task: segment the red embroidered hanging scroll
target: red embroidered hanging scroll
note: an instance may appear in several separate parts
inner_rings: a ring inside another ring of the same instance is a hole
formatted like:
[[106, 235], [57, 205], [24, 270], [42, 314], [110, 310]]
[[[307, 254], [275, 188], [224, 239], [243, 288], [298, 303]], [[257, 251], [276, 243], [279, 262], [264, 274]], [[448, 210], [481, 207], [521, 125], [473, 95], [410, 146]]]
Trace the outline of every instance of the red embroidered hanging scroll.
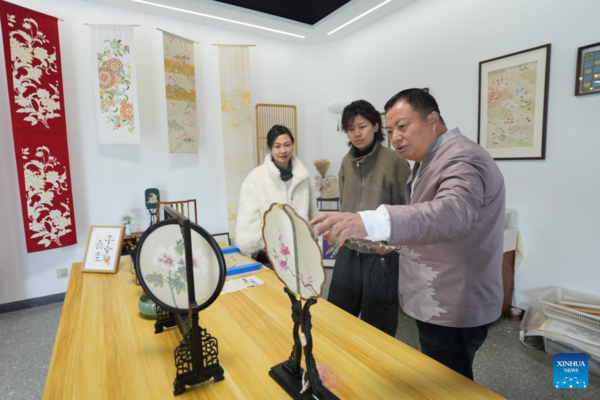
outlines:
[[0, 13], [12, 124], [25, 234], [28, 253], [67, 246], [77, 243], [71, 186], [64, 105], [57, 18], [0, 0]]

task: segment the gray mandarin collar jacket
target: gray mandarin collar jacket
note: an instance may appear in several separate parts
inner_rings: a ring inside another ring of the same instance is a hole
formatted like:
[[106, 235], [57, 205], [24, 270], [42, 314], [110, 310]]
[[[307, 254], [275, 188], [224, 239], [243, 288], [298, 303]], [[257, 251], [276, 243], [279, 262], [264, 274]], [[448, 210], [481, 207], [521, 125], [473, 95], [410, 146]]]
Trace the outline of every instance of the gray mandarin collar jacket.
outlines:
[[404, 311], [416, 319], [434, 324], [455, 327], [476, 327], [495, 321], [500, 315], [503, 296], [501, 269], [503, 254], [503, 236], [505, 205], [505, 192], [503, 176], [495, 162], [486, 150], [464, 136], [455, 128], [444, 133], [433, 143], [419, 168], [418, 178], [411, 190], [412, 174], [407, 184], [406, 195], [409, 206], [386, 206], [390, 216], [391, 228], [390, 245], [403, 245], [400, 258], [399, 299]]

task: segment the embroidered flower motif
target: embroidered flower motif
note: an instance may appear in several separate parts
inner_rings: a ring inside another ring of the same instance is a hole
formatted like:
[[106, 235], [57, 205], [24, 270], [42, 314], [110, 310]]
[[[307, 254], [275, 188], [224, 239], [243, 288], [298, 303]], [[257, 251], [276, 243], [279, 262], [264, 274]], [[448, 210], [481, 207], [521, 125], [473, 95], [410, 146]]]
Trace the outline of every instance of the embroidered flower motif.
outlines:
[[290, 255], [290, 252], [288, 246], [287, 246], [282, 242], [280, 242], [279, 245], [281, 254], [284, 255]]
[[61, 175], [57, 170], [60, 164], [56, 157], [50, 155], [49, 147], [42, 146], [37, 148], [35, 154], [36, 159], [29, 160], [30, 154], [29, 148], [22, 149], [22, 158], [27, 161], [23, 167], [25, 186], [27, 193], [27, 213], [29, 220], [29, 229], [33, 234], [31, 238], [40, 238], [39, 244], [49, 247], [53, 242], [61, 246], [60, 238], [73, 230], [68, 228], [72, 224], [69, 204], [61, 202], [58, 208], [54, 203], [56, 196], [61, 194], [68, 189], [66, 181], [66, 168]]
[[287, 264], [287, 260], [280, 260], [279, 263], [280, 269], [283, 271], [288, 271], [289, 269]]
[[114, 77], [112, 71], [108, 68], [104, 67], [100, 67], [99, 69], [98, 67], [99, 80], [99, 84], [101, 88], [105, 90], [110, 88], [113, 86], [114, 82]]
[[[49, 75], [57, 72], [56, 57], [56, 49], [52, 47], [55, 52], [49, 53], [49, 41], [43, 32], [39, 30], [37, 22], [31, 18], [24, 18], [22, 24], [22, 29], [13, 29], [8, 31], [12, 69], [11, 74], [13, 80], [14, 100], [18, 107], [16, 112], [24, 115], [23, 120], [29, 122], [34, 126], [40, 122], [49, 129], [48, 121], [61, 115], [55, 112], [60, 109], [59, 93], [57, 80], [53, 83], [48, 82], [49, 90], [38, 89], [44, 74]], [[9, 16], [8, 24], [11, 28], [15, 28], [16, 21], [14, 16]], [[40, 93], [46, 97], [41, 98]]]
[[47, 59], [49, 55], [47, 50], [43, 48], [39, 47], [35, 47], [33, 51], [34, 57], [43, 62]]
[[107, 62], [106, 67], [110, 70], [115, 74], [120, 73], [123, 68], [123, 64], [120, 60], [115, 58], [112, 58]]
[[104, 40], [105, 45], [107, 45], [102, 53], [97, 53], [99, 80], [100, 109], [103, 114], [106, 114], [106, 122], [112, 125], [113, 130], [118, 130], [124, 126], [129, 132], [134, 133], [135, 129], [133, 105], [130, 100], [131, 92], [131, 64], [123, 58], [130, 50], [128, 45], [123, 45], [120, 39]]
[[58, 172], [54, 171], [49, 171], [46, 175], [46, 182], [53, 184], [59, 180], [59, 176]]
[[54, 219], [52, 222], [55, 227], [59, 229], [63, 229], [71, 225], [71, 221], [70, 218], [66, 218], [61, 216]]
[[48, 98], [50, 97], [50, 93], [47, 90], [43, 89], [38, 89], [37, 92], [38, 97], [42, 99]]
[[[294, 286], [299, 283], [305, 289], [317, 297], [318, 293], [313, 286], [316, 280], [310, 271], [304, 266], [295, 264], [298, 260], [294, 261], [294, 259], [288, 260], [291, 253], [288, 245], [285, 244], [283, 235], [281, 233], [278, 237], [278, 241], [276, 246], [271, 246], [267, 243], [267, 247], [270, 248], [269, 254], [275, 262], [274, 263], [274, 267], [283, 273], [296, 279], [296, 283], [293, 284]], [[289, 260], [292, 263], [291, 268], [288, 262]]]
[[29, 190], [38, 191], [45, 187], [45, 182], [43, 174], [39, 174], [28, 170], [26, 170], [25, 177], [25, 182], [26, 190], [31, 191]]
[[134, 115], [133, 104], [124, 102], [121, 102], [120, 115], [121, 113], [122, 118], [129, 121], [133, 121], [134, 117]]
[[178, 263], [179, 258], [176, 253], [174, 247], [171, 246], [167, 247], [161, 246], [156, 248], [154, 256], [152, 260], [153, 264], [158, 267], [171, 271], [176, 271], [178, 268]]
[[50, 191], [49, 191], [41, 193], [39, 199], [41, 200], [39, 201], [41, 205], [41, 203], [52, 204], [52, 201], [54, 197], [54, 193]]

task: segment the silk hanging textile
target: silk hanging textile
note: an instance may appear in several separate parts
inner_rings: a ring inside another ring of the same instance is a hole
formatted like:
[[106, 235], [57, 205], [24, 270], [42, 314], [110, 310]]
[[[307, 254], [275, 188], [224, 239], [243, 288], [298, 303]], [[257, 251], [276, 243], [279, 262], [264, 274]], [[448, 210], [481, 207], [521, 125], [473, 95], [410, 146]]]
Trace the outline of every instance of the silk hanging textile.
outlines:
[[243, 181], [253, 167], [253, 148], [249, 59], [249, 51], [247, 46], [219, 46], [219, 59], [223, 139], [225, 178], [229, 228], [230, 235], [235, 232], [240, 190]]
[[58, 25], [57, 18], [0, 0], [0, 14], [11, 117], [27, 252], [35, 252], [77, 244], [73, 206], [64, 103]]
[[129, 25], [90, 25], [92, 62], [93, 90], [95, 101], [95, 112], [99, 144], [140, 144], [140, 130], [137, 85], [133, 47], [133, 27]]
[[195, 74], [193, 42], [182, 37], [163, 31], [163, 43], [167, 112], [169, 147], [170, 153], [197, 153], [197, 128], [196, 105]]

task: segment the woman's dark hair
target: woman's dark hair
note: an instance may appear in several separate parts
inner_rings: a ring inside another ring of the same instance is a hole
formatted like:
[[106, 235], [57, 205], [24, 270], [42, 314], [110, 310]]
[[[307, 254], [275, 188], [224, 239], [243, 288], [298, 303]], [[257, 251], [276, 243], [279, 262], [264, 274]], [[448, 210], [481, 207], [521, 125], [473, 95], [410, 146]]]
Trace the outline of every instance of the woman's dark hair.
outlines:
[[342, 129], [347, 133], [350, 125], [354, 122], [354, 118], [359, 115], [366, 119], [373, 125], [378, 125], [378, 129], [374, 135], [374, 140], [377, 140], [381, 142], [384, 140], [384, 136], [382, 132], [382, 122], [380, 113], [374, 108], [372, 104], [364, 100], [358, 100], [351, 103], [344, 108], [341, 119], [342, 123]]
[[292, 142], [293, 145], [295, 141], [293, 136], [290, 130], [286, 127], [282, 125], [274, 125], [269, 131], [267, 135], [267, 144], [269, 149], [272, 149], [272, 147], [277, 137], [284, 134], [290, 135], [289, 136]]
[[437, 102], [433, 96], [423, 89], [414, 88], [404, 90], [398, 93], [388, 100], [385, 106], [385, 110], [386, 114], [398, 101], [402, 100], [411, 106], [414, 110], [420, 114], [421, 119], [425, 120], [431, 112], [436, 111], [440, 116], [439, 118], [441, 123], [445, 125], [445, 122], [441, 115]]

